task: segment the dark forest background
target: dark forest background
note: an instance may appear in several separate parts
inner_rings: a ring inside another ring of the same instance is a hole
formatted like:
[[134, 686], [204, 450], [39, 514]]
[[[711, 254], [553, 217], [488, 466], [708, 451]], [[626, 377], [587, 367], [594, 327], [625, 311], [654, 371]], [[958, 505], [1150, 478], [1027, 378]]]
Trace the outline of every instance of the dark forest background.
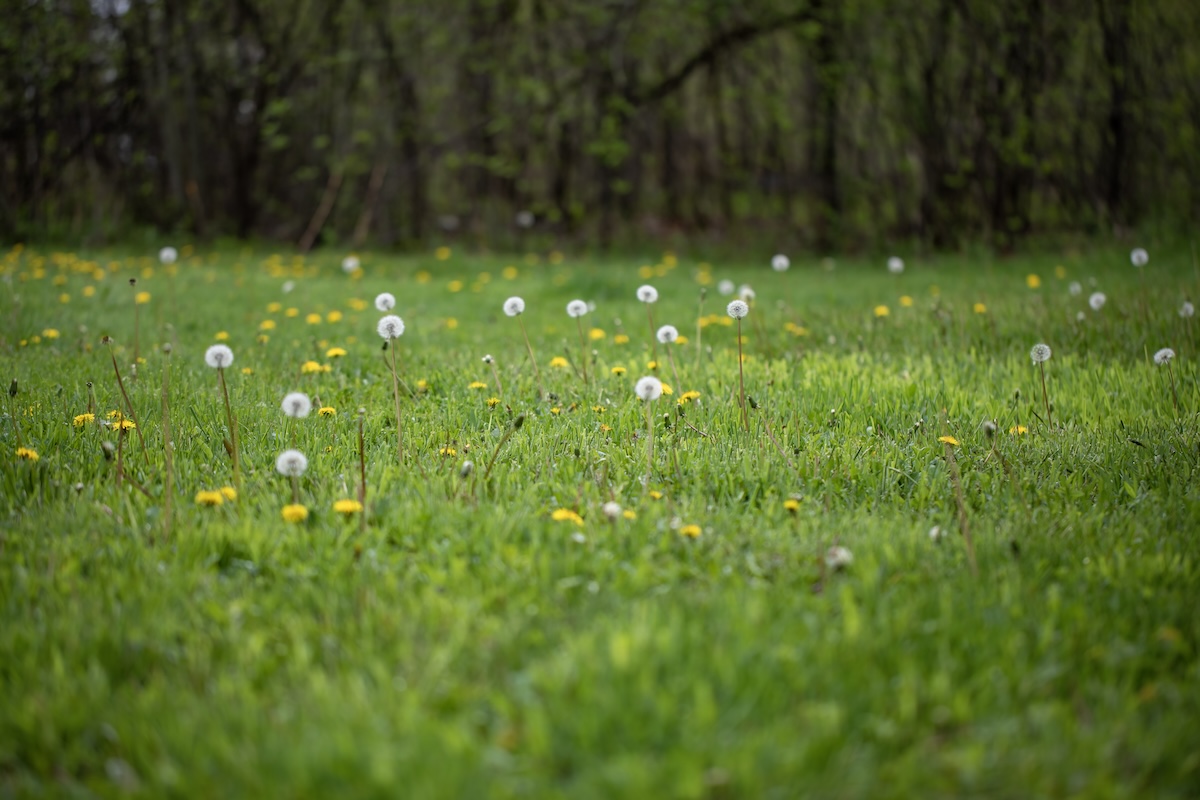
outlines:
[[96, 242], [150, 228], [208, 239], [232, 235], [311, 245], [407, 247], [455, 237], [501, 247], [520, 243], [523, 222], [556, 239], [590, 246], [687, 236], [832, 249], [906, 239], [944, 248], [982, 240], [1006, 248], [1026, 236], [1061, 232], [1110, 234], [1150, 221], [1183, 227], [1200, 216], [1200, 2], [1169, 0], [463, 0], [0, 0], [0, 237], [68, 236]]

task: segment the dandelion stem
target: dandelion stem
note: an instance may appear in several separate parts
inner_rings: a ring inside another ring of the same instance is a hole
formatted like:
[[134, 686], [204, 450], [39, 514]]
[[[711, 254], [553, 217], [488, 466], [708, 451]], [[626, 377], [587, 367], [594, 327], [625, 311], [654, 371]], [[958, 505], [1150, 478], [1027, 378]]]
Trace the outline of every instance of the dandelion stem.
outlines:
[[235, 417], [232, 413], [228, 390], [224, 375], [224, 367], [217, 368], [219, 382], [222, 392], [227, 418], [227, 426], [230, 432], [230, 454], [232, 461], [233, 478], [235, 487], [240, 494], [242, 486], [241, 482], [237, 426]]
[[140, 334], [140, 308], [136, 301], [135, 296], [134, 317], [135, 328], [134, 335], [134, 365], [140, 362], [140, 348], [139, 344]]
[[586, 385], [590, 386], [590, 381], [588, 376], [587, 359], [587, 350], [586, 341], [582, 327], [582, 322], [580, 317], [576, 317], [577, 325], [581, 346], [581, 361], [583, 373], [583, 378]]
[[657, 342], [657, 334], [652, 315], [652, 303], [646, 303], [645, 302], [650, 329], [652, 350], [652, 360], [656, 361], [658, 360], [656, 344]]
[[[16, 441], [19, 448], [24, 446], [17, 418], [16, 392], [11, 389], [9, 393], [10, 399], [10, 417], [14, 430]], [[13, 385], [16, 386], [16, 380], [14, 379]]]
[[393, 380], [395, 412], [396, 418], [397, 435], [398, 457], [399, 461], [403, 466], [404, 460], [403, 451], [402, 428], [399, 383], [396, 361], [396, 346], [394, 340], [389, 343], [391, 354], [391, 369]]
[[517, 318], [520, 326], [530, 359], [534, 371], [539, 393], [539, 400], [545, 396], [545, 391], [542, 382], [539, 369], [531, 345], [526, 329], [519, 314]]
[[1180, 410], [1178, 397], [1174, 380], [1173, 373], [1170, 361], [1169, 360], [1166, 364], [1171, 388], [1175, 411], [1177, 416], [1178, 416]]
[[297, 475], [291, 475], [290, 478], [293, 500], [293, 504], [300, 505], [299, 488], [299, 481]]
[[647, 472], [644, 486], [648, 488], [652, 479], [653, 465], [654, 438], [653, 423], [653, 410], [654, 402], [650, 401], [646, 403], [647, 411]]
[[486, 484], [491, 471], [500, 451], [505, 444], [518, 429], [523, 426], [524, 418], [523, 414], [517, 417], [499, 441], [485, 469], [483, 479]]
[[129, 413], [129, 417], [134, 424], [145, 459], [147, 464], [149, 464], [149, 459], [140, 425], [133, 407], [124, 385], [115, 356], [110, 347], [109, 351], [117, 381], [119, 389], [122, 395]]
[[952, 445], [948, 443], [944, 443], [945, 456], [949, 467], [952, 485], [954, 489], [960, 527], [966, 546], [970, 566], [973, 575], [977, 575], [978, 571], [973, 540], [970, 530], [962, 488], [959, 470]]
[[364, 421], [365, 415], [361, 409], [358, 416], [358, 452], [360, 463], [360, 482], [358, 490], [358, 499], [363, 508], [360, 518], [360, 531], [365, 530], [366, 505], [365, 504], [366, 482], [365, 450], [364, 437]]
[[738, 345], [739, 379], [741, 412], [744, 428], [748, 433], [749, 427], [744, 386], [744, 379], [741, 325], [741, 319], [738, 317], [738, 329], [737, 333]]
[[165, 483], [164, 488], [164, 530], [166, 537], [170, 538], [172, 525], [173, 465], [173, 457], [171, 437], [169, 395], [170, 359], [170, 348], [164, 348], [165, 354], [161, 397], [162, 403], [162, 430], [163, 434]]
[[666, 343], [665, 347], [672, 370], [675, 383], [676, 391], [682, 391], [682, 386], [674, 359], [670, 343]]
[[1039, 368], [1041, 380], [1041, 384], [1043, 395], [1044, 405], [1047, 417], [1047, 422], [1052, 428], [1052, 420], [1045, 380], [1044, 369], [1044, 364], [1039, 362]]
[[498, 396], [503, 396], [503, 391], [502, 384], [498, 369], [494, 360], [490, 364], [496, 383]]

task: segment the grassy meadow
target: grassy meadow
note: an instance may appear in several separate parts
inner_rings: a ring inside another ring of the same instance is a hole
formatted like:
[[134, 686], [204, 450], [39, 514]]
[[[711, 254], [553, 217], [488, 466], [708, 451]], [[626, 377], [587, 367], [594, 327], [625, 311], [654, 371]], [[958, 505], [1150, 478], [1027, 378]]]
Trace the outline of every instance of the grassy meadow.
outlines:
[[[172, 265], [152, 251], [59, 252], [19, 247], [0, 255], [0, 358], [5, 394], [0, 472], [0, 796], [773, 798], [942, 797], [1196, 797], [1200, 792], [1200, 455], [1196, 321], [1180, 310], [1200, 295], [1200, 281], [1186, 248], [1155, 248], [1140, 271], [1120, 247], [1021, 256], [909, 258], [901, 275], [877, 260], [711, 263], [665, 254], [643, 261], [540, 254], [507, 258], [444, 250], [413, 258], [361, 253], [361, 267], [347, 274], [339, 252], [308, 256], [183, 247]], [[737, 327], [721, 282], [753, 286], [739, 375]], [[375, 296], [392, 292], [405, 332], [384, 351]], [[288, 448], [303, 452], [308, 468], [293, 481], [275, 463]], [[312, 399], [307, 417], [288, 418], [280, 404], [293, 391]], [[643, 402], [634, 385], [655, 374], [671, 393]], [[235, 360], [220, 372], [205, 363], [211, 345], [228, 345]], [[1036, 343], [1052, 348], [1043, 373], [1030, 359]], [[669, 322], [680, 337], [663, 345], [651, 333]], [[595, 305], [577, 319], [565, 311], [573, 298]], [[517, 318], [502, 310], [510, 296], [526, 301]], [[657, 303], [639, 302], [641, 284], [657, 287]]]

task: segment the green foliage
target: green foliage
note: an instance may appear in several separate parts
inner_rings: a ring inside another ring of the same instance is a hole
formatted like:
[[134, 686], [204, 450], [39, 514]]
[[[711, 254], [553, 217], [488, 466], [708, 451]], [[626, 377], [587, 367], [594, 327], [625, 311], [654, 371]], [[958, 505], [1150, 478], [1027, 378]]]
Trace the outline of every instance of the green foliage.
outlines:
[[[377, 796], [402, 790], [414, 796], [1024, 796], [1193, 797], [1197, 785], [1198, 653], [1197, 341], [1194, 321], [1177, 313], [1200, 284], [1183, 253], [1156, 248], [1142, 277], [1109, 248], [1013, 260], [910, 257], [904, 275], [889, 276], [880, 263], [794, 261], [789, 272], [668, 257], [642, 264], [605, 259], [362, 255], [362, 276], [345, 276], [338, 256], [292, 257], [233, 247], [183, 255], [175, 270], [128, 251], [69, 254], [13, 250], [4, 260], [0, 349], [19, 389], [0, 421], [0, 784], [8, 794]], [[655, 468], [646, 486], [646, 415], [631, 389], [651, 357], [650, 324], [633, 290], [645, 281], [659, 288], [653, 323], [674, 323], [689, 340], [672, 350], [682, 383], [655, 405]], [[110, 335], [147, 445], [123, 440], [124, 486], [100, 447], [114, 429], [74, 423], [94, 382], [97, 418], [122, 404], [101, 335]], [[202, 354], [222, 331], [237, 357], [228, 374], [245, 481], [236, 501], [202, 508], [193, 495], [232, 483], [220, 389]], [[378, 291], [394, 291], [408, 329], [399, 342], [405, 463], [397, 463], [392, 387], [368, 304]], [[736, 342], [715, 284], [752, 282], [758, 297], [743, 329], [752, 430], [740, 428]], [[285, 524], [279, 510], [292, 496], [273, 459], [293, 441], [311, 460], [299, 488], [309, 521]], [[367, 525], [333, 512], [333, 501], [357, 494], [357, 408], [365, 408]], [[585, 320], [592, 384], [549, 361], [581, 357], [577, 330], [562, 309], [575, 296], [597, 303]], [[943, 436], [951, 434], [979, 573], [970, 572]], [[540, 402], [517, 321], [501, 314], [502, 300], [516, 293], [550, 399]], [[162, 380], [169, 367], [175, 492], [167, 526]], [[287, 391], [306, 391], [338, 414], [285, 422], [279, 402]], [[1046, 372], [1054, 423], [1048, 425], [1028, 348], [1041, 340], [1055, 350]], [[142, 362], [133, 377], [133, 278], [151, 297], [138, 313]], [[1172, 345], [1180, 411], [1150, 353]], [[847, 570], [826, 569], [823, 555], [835, 543], [854, 553]], [[519, 414], [524, 415], [485, 482], [481, 470]], [[1092, 278], [1109, 299], [1100, 313], [1086, 307]], [[636, 516], [609, 521], [601, 506], [613, 499]], [[16, 460], [17, 432], [39, 461]], [[495, 355], [504, 391], [480, 358]], [[579, 514], [582, 524], [552, 518], [562, 508]], [[994, 444], [980, 425], [985, 419], [1000, 424]], [[684, 389], [701, 396], [674, 412]], [[464, 458], [480, 466], [462, 479]]]

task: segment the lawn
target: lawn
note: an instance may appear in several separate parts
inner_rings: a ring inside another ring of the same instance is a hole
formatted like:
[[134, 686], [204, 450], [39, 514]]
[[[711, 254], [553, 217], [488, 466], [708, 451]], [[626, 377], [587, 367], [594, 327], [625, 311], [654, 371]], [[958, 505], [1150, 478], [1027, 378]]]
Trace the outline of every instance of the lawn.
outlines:
[[[69, 253], [18, 247], [2, 255], [0, 362], [15, 382], [0, 432], [0, 795], [196, 797], [1196, 797], [1200, 792], [1200, 511], [1196, 321], [1180, 311], [1200, 290], [1187, 248], [1159, 247], [1139, 270], [1123, 247], [1101, 246], [1016, 257], [911, 257], [896, 275], [882, 261], [708, 264], [689, 258], [496, 257], [444, 250], [416, 258], [361, 253], [361, 268], [347, 275], [339, 252], [310, 256], [182, 247], [176, 264], [160, 264], [156, 249]], [[738, 323], [728, 315], [724, 281], [752, 285], [739, 378]], [[391, 291], [405, 331], [384, 350], [375, 296]], [[304, 452], [308, 468], [294, 480], [278, 472], [276, 458], [288, 448]], [[280, 406], [291, 391], [311, 398], [309, 415], [291, 419]], [[668, 385], [658, 400], [641, 400], [634, 385], [651, 374]], [[235, 360], [221, 371], [205, 364], [210, 345], [228, 345]], [[651, 332], [670, 322], [677, 341], [659, 344]], [[365, 459], [365, 508], [358, 510], [361, 443]], [[1030, 357], [1039, 342], [1053, 351], [1039, 369]], [[593, 304], [581, 318], [566, 314], [571, 299]], [[657, 287], [657, 303], [639, 302], [641, 284]], [[503, 310], [512, 295], [526, 302], [519, 317]], [[222, 380], [238, 435], [230, 436]]]

